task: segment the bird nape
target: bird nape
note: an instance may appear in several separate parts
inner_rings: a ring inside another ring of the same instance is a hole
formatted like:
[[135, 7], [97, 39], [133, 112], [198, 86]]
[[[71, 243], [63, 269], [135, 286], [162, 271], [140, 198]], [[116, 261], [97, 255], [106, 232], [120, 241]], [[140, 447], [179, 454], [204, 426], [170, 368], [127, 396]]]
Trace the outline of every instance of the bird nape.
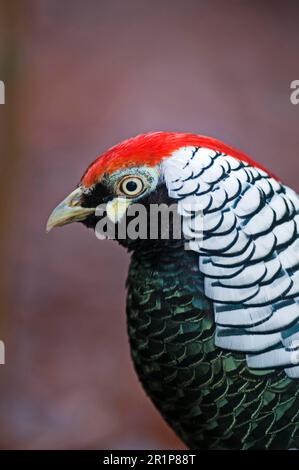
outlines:
[[[285, 449], [299, 447], [299, 284], [298, 195], [278, 180], [274, 175], [239, 151], [215, 139], [193, 134], [157, 132], [137, 136], [113, 147], [99, 157], [88, 167], [78, 186], [52, 213], [47, 224], [48, 229], [76, 221], [103, 233], [109, 227], [114, 229], [115, 238], [132, 252], [127, 284], [127, 306], [128, 332], [135, 369], [146, 392], [167, 422], [187, 446], [193, 449]], [[153, 217], [152, 207], [167, 208], [158, 219]], [[171, 208], [172, 213], [167, 234], [162, 225]], [[136, 223], [136, 206], [147, 215]], [[179, 230], [173, 226], [179, 220]]]

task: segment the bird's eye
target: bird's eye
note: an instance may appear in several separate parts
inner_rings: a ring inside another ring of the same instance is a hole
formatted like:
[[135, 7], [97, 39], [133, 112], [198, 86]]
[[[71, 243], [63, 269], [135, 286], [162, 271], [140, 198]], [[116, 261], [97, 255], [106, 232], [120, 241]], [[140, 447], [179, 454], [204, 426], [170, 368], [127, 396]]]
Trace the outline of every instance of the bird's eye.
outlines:
[[119, 185], [119, 191], [126, 196], [131, 197], [137, 196], [143, 192], [145, 188], [145, 186], [141, 178], [133, 176], [129, 176], [122, 179]]

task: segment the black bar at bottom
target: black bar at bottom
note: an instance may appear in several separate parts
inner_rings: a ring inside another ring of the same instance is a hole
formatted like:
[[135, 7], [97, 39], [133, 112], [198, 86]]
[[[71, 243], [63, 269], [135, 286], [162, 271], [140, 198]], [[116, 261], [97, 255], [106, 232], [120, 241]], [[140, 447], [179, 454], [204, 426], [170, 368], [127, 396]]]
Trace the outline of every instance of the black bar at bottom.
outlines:
[[248, 451], [175, 451], [163, 451], [149, 450], [143, 451], [93, 450], [89, 451], [71, 450], [73, 451], [66, 450], [52, 451], [48, 450], [42, 451], [8, 451], [2, 450], [0, 453], [0, 465], [7, 464], [24, 464], [29, 463], [33, 468], [35, 464], [38, 466], [45, 463], [48, 465], [67, 465], [72, 464], [90, 468], [96, 468], [103, 465], [107, 466], [112, 465], [117, 467], [132, 468], [137, 468], [145, 464], [149, 468], [153, 465], [163, 466], [176, 465], [190, 465], [197, 469], [201, 466], [204, 469], [206, 458], [211, 465], [215, 459], [230, 459], [239, 460], [246, 463], [257, 457], [260, 465], [263, 459], [274, 453], [276, 461], [287, 458], [288, 465], [293, 462], [298, 464], [298, 456], [297, 452], [287, 451], [268, 451], [264, 452]]

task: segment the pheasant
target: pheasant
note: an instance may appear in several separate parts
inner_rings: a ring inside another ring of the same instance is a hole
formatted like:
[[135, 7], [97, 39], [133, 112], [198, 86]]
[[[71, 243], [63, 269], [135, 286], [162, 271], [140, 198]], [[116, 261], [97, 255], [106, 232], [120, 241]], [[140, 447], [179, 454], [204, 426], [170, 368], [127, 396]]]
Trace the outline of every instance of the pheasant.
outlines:
[[[48, 221], [47, 229], [77, 221], [95, 230], [104, 219], [117, 229], [115, 238], [132, 253], [127, 282], [127, 321], [132, 360], [143, 388], [168, 424], [190, 449], [285, 449], [299, 447], [299, 284], [298, 195], [269, 171], [241, 152], [213, 138], [188, 133], [152, 132], [126, 140], [103, 153], [87, 168], [76, 189], [55, 208]], [[157, 238], [149, 236], [151, 221], [150, 208], [155, 205], [174, 208], [180, 220], [180, 236], [174, 236], [174, 216], [171, 220], [168, 238], [159, 227]], [[127, 229], [134, 218], [128, 216], [130, 208], [137, 204], [146, 210], [148, 225], [145, 236], [117, 236], [124, 219]], [[103, 205], [107, 208], [102, 212], [97, 211]]]

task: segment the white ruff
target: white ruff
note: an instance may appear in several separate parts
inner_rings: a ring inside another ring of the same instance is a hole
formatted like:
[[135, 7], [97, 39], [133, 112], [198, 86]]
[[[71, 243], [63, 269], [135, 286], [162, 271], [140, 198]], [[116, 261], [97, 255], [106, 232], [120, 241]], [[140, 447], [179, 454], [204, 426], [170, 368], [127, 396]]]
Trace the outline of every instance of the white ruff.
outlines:
[[214, 302], [216, 329], [216, 345], [222, 348], [246, 352], [248, 365], [253, 368], [271, 368], [284, 366], [287, 375], [293, 378], [299, 377], [299, 333], [299, 240], [298, 236], [299, 212], [299, 202], [297, 194], [289, 188], [281, 184], [263, 171], [222, 153], [208, 149], [188, 146], [180, 149], [167, 159], [163, 161], [161, 165], [170, 196], [178, 200], [179, 210], [182, 215], [186, 204], [202, 205], [203, 211], [203, 240], [194, 241], [190, 245], [191, 249], [199, 253], [199, 268], [204, 277], [205, 295]]

